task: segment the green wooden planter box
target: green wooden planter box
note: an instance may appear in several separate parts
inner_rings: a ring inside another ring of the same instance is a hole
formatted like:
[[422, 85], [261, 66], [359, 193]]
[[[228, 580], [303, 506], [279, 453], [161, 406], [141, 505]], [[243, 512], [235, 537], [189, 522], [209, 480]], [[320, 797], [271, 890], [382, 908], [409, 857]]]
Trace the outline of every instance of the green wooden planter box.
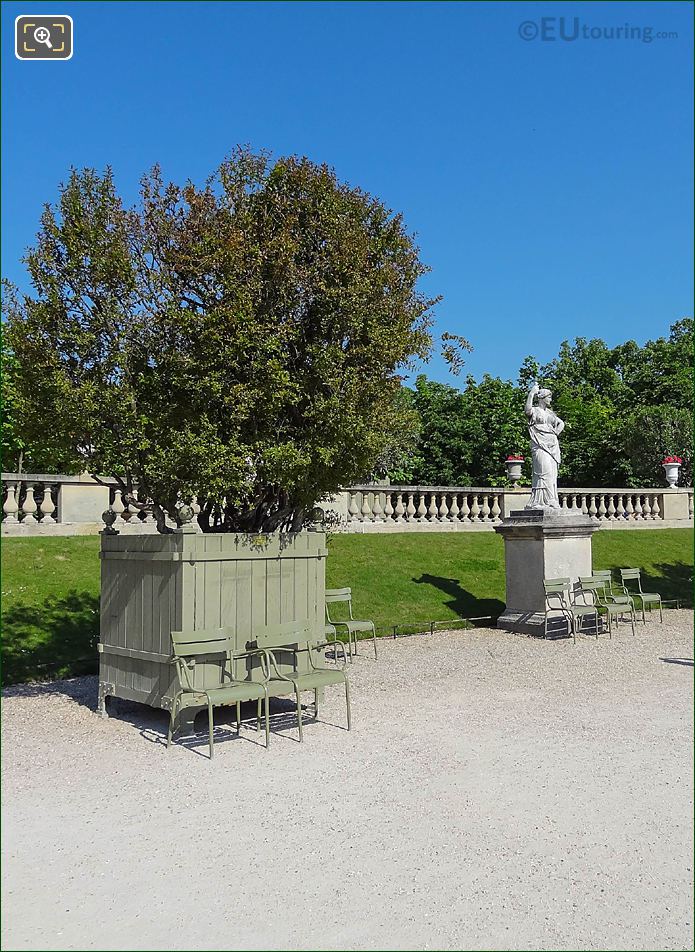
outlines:
[[[254, 627], [290, 621], [310, 622], [319, 642], [324, 640], [326, 538], [324, 532], [254, 535], [227, 533], [198, 534], [188, 527], [169, 535], [101, 535], [101, 597], [99, 699], [99, 712], [106, 716], [105, 701], [110, 696], [170, 709], [177, 680], [171, 657], [170, 631], [214, 629], [228, 625], [234, 630], [237, 647], [242, 648], [254, 637]], [[260, 679], [260, 668], [256, 662], [246, 661], [246, 678]], [[290, 657], [280, 660], [289, 668]]]

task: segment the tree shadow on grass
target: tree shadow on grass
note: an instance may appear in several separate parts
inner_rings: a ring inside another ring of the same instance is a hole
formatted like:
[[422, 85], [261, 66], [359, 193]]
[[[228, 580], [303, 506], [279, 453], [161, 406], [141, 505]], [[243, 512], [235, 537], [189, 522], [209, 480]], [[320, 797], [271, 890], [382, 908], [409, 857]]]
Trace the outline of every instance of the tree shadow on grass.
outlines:
[[4, 612], [2, 619], [2, 666], [3, 684], [7, 686], [24, 682], [73, 677], [95, 673], [98, 669], [97, 643], [99, 638], [99, 597], [86, 593], [71, 592], [63, 598], [50, 597], [40, 606], [15, 605]]
[[679, 599], [682, 608], [693, 607], [693, 565], [681, 561], [672, 563], [660, 563], [654, 566], [658, 573], [653, 575], [642, 571], [642, 587], [645, 592], [655, 592], [660, 594], [664, 600], [670, 600]]
[[504, 610], [504, 602], [494, 598], [480, 599], [475, 597], [472, 593], [461, 587], [459, 580], [450, 578], [441, 577], [423, 573], [420, 577], [411, 579], [417, 584], [428, 584], [445, 593], [451, 599], [444, 603], [457, 617], [473, 619], [478, 618], [495, 620]]

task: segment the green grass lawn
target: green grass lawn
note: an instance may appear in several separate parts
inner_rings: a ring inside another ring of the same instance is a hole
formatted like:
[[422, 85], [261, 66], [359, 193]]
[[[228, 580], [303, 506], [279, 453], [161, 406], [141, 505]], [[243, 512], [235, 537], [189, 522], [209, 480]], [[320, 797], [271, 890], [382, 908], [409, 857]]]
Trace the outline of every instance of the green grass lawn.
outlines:
[[[372, 618], [382, 631], [392, 631], [395, 624], [401, 631], [424, 630], [434, 621], [445, 622], [462, 617], [497, 616], [504, 604], [503, 541], [494, 533], [407, 533], [383, 535], [335, 535], [330, 539], [326, 581], [329, 587], [352, 586], [356, 616]], [[93, 672], [96, 668], [96, 643], [98, 639], [99, 537], [3, 539], [2, 560], [3, 683]], [[600, 531], [593, 538], [595, 569], [641, 566], [646, 590], [659, 591], [665, 599], [680, 599], [683, 605], [692, 605], [693, 530]]]

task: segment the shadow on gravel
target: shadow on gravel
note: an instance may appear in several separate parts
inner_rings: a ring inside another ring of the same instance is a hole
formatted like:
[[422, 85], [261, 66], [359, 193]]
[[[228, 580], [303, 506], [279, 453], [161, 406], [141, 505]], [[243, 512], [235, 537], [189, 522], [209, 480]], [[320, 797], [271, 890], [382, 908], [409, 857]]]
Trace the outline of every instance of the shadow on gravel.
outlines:
[[95, 711], [97, 706], [98, 680], [96, 676], [89, 676], [70, 679], [36, 683], [23, 683], [3, 688], [3, 697], [12, 697], [35, 698], [55, 696], [60, 696], [66, 698]]
[[681, 665], [689, 666], [693, 667], [694, 663], [693, 659], [674, 658], [670, 658], [660, 657], [659, 660], [667, 663]]

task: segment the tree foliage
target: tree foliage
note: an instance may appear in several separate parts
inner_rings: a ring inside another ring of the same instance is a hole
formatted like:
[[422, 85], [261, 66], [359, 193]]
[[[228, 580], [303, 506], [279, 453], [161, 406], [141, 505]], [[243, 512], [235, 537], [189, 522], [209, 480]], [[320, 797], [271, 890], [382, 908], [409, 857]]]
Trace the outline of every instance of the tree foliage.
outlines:
[[117, 193], [111, 172], [73, 171], [55, 207], [45, 206], [36, 245], [26, 259], [35, 293], [23, 297], [8, 286], [4, 301], [9, 347], [25, 372], [18, 377], [16, 402], [27, 442], [44, 438], [46, 413], [50, 414], [53, 437], [77, 467], [121, 479], [125, 490], [153, 500], [160, 529], [166, 513], [175, 518], [179, 504], [198, 496], [203, 529], [248, 530], [299, 529], [306, 509], [322, 496], [373, 471], [395, 434], [411, 432], [417, 423], [401, 391], [399, 371], [414, 357], [425, 358], [429, 351], [432, 301], [416, 289], [426, 269], [400, 218], [372, 196], [338, 181], [333, 171], [303, 158], [270, 159], [239, 148], [202, 187], [166, 183], [157, 167], [143, 178], [139, 204], [125, 209]]
[[479, 384], [470, 376], [463, 390], [418, 377], [408, 396], [419, 419], [420, 435], [415, 445], [402, 455], [391, 470], [392, 481], [425, 485], [496, 485], [505, 481], [505, 457], [519, 451], [527, 457], [524, 482], [530, 481], [530, 458], [523, 406], [530, 383], [537, 378], [553, 391], [553, 406], [566, 424], [561, 440], [563, 460], [558, 477], [564, 486], [625, 488], [663, 484], [661, 460], [665, 454], [682, 456], [681, 485], [692, 485], [692, 379], [693, 319], [685, 319], [673, 324], [670, 335], [639, 346], [634, 340], [610, 349], [603, 340], [579, 338], [562, 344], [557, 357], [542, 367], [531, 355], [521, 365], [517, 384], [486, 375]]

